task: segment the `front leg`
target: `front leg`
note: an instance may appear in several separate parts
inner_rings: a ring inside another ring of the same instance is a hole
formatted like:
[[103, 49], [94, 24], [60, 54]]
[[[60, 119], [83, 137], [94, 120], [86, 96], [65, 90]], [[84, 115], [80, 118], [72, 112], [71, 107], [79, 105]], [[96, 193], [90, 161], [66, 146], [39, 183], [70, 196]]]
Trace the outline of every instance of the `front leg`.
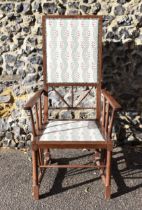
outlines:
[[106, 172], [105, 187], [105, 199], [110, 199], [111, 193], [111, 161], [112, 151], [108, 150], [107, 151], [106, 166]]
[[32, 164], [33, 178], [33, 185], [32, 183], [33, 195], [36, 200], [40, 199], [39, 198], [39, 191], [38, 176], [38, 156], [37, 158], [38, 154], [37, 149], [36, 151], [33, 147], [32, 149]]

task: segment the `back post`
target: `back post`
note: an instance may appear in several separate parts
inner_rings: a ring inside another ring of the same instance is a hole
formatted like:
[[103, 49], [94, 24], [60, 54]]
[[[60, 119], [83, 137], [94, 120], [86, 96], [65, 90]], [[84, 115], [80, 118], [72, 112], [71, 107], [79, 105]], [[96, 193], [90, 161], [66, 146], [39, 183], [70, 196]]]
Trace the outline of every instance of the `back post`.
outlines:
[[96, 93], [96, 118], [100, 123], [101, 111], [101, 90], [102, 86], [101, 88], [102, 84], [102, 16], [99, 16], [99, 27], [98, 36], [99, 34], [98, 39], [99, 39], [98, 42], [98, 83]]
[[44, 117], [43, 121], [44, 119], [44, 124], [46, 124], [48, 120], [48, 88], [46, 84], [47, 84], [47, 71], [46, 67], [47, 69], [46, 54], [46, 46], [45, 48], [46, 44], [46, 16], [42, 16], [42, 36], [43, 40], [42, 38], [43, 42], [42, 44], [43, 56], [43, 72], [44, 88], [45, 92], [44, 93]]

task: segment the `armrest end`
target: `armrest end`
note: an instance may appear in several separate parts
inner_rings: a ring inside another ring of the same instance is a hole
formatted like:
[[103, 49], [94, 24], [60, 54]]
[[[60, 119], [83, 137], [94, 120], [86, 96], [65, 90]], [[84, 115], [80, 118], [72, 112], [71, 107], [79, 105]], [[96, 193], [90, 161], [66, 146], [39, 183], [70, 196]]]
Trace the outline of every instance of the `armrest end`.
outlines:
[[25, 110], [29, 110], [34, 106], [36, 102], [44, 91], [44, 89], [40, 89], [42, 90], [37, 91], [27, 102], [24, 106], [23, 109]]
[[102, 92], [102, 93], [104, 96], [108, 101], [113, 108], [113, 109], [117, 110], [121, 109], [121, 105], [116, 101], [117, 100], [113, 98], [115, 97], [111, 96], [110, 92], [103, 89]]

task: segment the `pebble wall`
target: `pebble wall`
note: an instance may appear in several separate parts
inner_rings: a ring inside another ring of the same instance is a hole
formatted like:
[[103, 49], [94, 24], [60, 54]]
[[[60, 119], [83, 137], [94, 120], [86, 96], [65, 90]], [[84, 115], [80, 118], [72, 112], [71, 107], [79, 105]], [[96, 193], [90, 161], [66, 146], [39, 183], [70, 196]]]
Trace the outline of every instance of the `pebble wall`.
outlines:
[[[30, 121], [22, 107], [32, 94], [42, 87], [43, 82], [42, 61], [42, 37], [41, 18], [43, 14], [80, 15], [92, 14], [99, 15], [103, 15], [103, 75], [104, 87], [111, 91], [121, 104], [123, 109], [118, 116], [119, 120], [116, 126], [116, 131], [119, 131], [117, 136], [122, 142], [131, 141], [142, 141], [142, 56], [142, 4], [141, 0], [71, 0], [6, 0], [0, 0], [0, 146], [21, 148], [30, 145], [31, 131]], [[58, 116], [62, 118], [72, 118], [75, 116], [69, 111], [63, 111], [59, 113], [56, 112], [52, 113], [53, 117]], [[94, 113], [88, 113], [80, 111], [75, 115], [82, 118], [94, 116]], [[56, 97], [51, 90], [50, 95], [50, 103], [55, 105], [59, 101], [57, 95]], [[67, 98], [68, 90], [62, 90]], [[91, 102], [91, 94], [89, 99]]]

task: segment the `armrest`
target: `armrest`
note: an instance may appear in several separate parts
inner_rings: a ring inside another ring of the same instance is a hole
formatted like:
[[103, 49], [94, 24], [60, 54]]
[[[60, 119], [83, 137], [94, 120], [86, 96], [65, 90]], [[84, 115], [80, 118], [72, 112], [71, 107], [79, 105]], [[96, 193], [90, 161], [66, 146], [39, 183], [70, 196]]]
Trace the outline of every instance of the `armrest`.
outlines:
[[114, 97], [110, 95], [112, 94], [108, 93], [110, 92], [103, 89], [102, 92], [102, 94], [108, 101], [115, 111], [116, 110], [121, 108], [121, 105], [113, 98]]
[[37, 91], [29, 100], [24, 106], [24, 110], [30, 110], [35, 104], [38, 99], [39, 99], [41, 95], [44, 91], [44, 89], [40, 89], [42, 90]]

